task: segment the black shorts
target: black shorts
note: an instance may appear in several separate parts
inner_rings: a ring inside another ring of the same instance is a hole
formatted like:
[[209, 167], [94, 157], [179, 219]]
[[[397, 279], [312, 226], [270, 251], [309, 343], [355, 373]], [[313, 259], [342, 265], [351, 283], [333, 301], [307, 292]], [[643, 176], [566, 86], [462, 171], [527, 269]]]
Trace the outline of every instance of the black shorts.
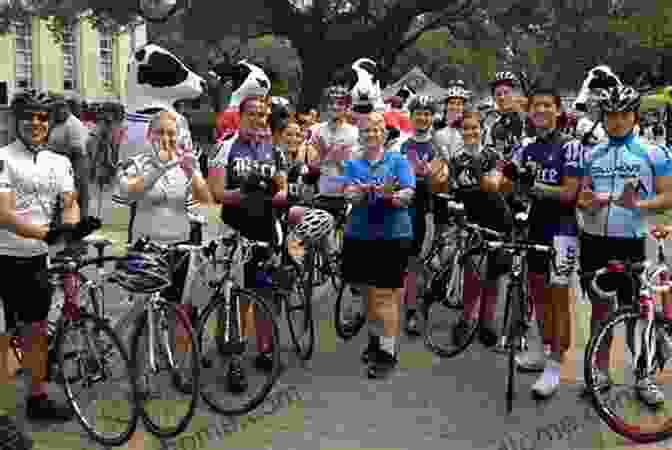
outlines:
[[5, 282], [0, 283], [0, 296], [4, 304], [6, 322], [8, 328], [17, 326], [15, 319], [25, 323], [31, 323], [46, 320], [52, 303], [53, 289], [50, 283], [47, 268], [47, 254], [28, 258], [0, 255], [0, 272], [3, 276]]
[[[610, 260], [629, 260], [633, 262], [638, 262], [646, 260], [646, 239], [595, 236], [583, 233], [579, 238], [580, 257], [580, 267], [583, 272], [592, 272], [606, 266]], [[618, 290], [618, 298], [621, 305], [630, 304], [637, 293], [638, 285], [638, 280], [635, 280], [636, 284], [633, 289], [624, 276], [617, 274], [608, 274], [600, 278], [600, 287], [605, 290]], [[587, 284], [590, 280], [582, 280], [582, 286], [586, 292], [591, 292]]]
[[363, 284], [378, 288], [402, 288], [404, 273], [406, 272], [413, 245], [413, 239], [375, 240], [364, 240], [350, 239], [346, 237], [343, 244], [343, 277], [346, 282], [353, 284]]

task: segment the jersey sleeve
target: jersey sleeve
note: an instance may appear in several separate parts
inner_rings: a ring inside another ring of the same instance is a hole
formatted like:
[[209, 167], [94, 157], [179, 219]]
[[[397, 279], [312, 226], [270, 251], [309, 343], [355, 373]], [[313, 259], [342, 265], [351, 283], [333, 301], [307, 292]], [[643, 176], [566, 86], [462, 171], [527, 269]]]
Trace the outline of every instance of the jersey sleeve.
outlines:
[[655, 172], [655, 177], [664, 176], [672, 176], [672, 149], [664, 145], [657, 145], [650, 148], [649, 153], [649, 158], [651, 159]]
[[236, 138], [234, 137], [229, 140], [225, 141], [220, 144], [215, 155], [208, 163], [208, 175], [219, 176], [224, 176], [228, 163], [229, 155], [233, 141]]
[[526, 145], [516, 145], [513, 149], [511, 155], [511, 161], [518, 165], [522, 165], [524, 163], [525, 155]]
[[563, 145], [563, 160], [562, 175], [569, 177], [577, 177], [582, 175], [581, 160], [583, 159], [584, 149], [580, 141], [576, 139], [573, 139]]
[[62, 186], [62, 193], [70, 193], [75, 192], [74, 171], [71, 162], [65, 158], [64, 165], [65, 165]]
[[14, 192], [14, 186], [8, 160], [4, 159], [0, 159], [0, 192], [7, 193]]
[[408, 159], [403, 157], [399, 157], [396, 164], [397, 170], [396, 169], [397, 175], [401, 189], [410, 188], [416, 188], [416, 179]]

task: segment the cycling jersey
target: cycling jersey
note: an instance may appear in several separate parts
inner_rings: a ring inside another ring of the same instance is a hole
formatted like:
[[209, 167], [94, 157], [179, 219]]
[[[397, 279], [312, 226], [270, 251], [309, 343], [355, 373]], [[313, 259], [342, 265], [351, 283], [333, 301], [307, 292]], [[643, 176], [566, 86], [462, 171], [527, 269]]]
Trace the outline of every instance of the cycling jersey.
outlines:
[[[72, 166], [67, 158], [48, 149], [40, 151], [36, 154], [27, 149], [20, 140], [16, 140], [7, 146], [0, 148], [0, 192], [15, 193], [16, 197], [16, 209], [17, 219], [26, 223], [42, 225], [51, 223], [57, 206], [58, 196], [67, 193], [74, 193], [74, 178]], [[0, 229], [0, 255], [5, 255], [19, 257], [33, 257], [48, 253], [48, 245], [43, 241], [20, 237], [9, 231]]]
[[[672, 175], [672, 154], [666, 146], [645, 145], [638, 137], [631, 134], [623, 139], [610, 138], [608, 143], [598, 145], [584, 155], [582, 171], [583, 175], [589, 177], [594, 193], [610, 193], [613, 199], [620, 198], [624, 189], [625, 181], [639, 179], [640, 186], [639, 195], [641, 199], [653, 199], [656, 195], [656, 177]], [[584, 232], [597, 236], [632, 238], [644, 238], [647, 234], [646, 225], [643, 220], [641, 210], [624, 208], [611, 202], [606, 208], [583, 211]]]
[[482, 142], [489, 147], [496, 148], [501, 154], [508, 155], [512, 149], [512, 146], [520, 143], [525, 136], [525, 125], [522, 114], [516, 112], [502, 113], [495, 122], [490, 126], [486, 127]]
[[359, 136], [357, 128], [349, 123], [344, 123], [338, 128], [333, 122], [324, 122], [311, 127], [309, 133], [311, 134], [310, 143], [318, 149], [321, 162], [332, 161], [340, 162], [351, 159], [353, 151], [357, 150]]
[[[515, 149], [512, 159], [521, 166], [533, 160], [538, 166], [537, 181], [546, 185], [560, 187], [564, 177], [579, 177], [581, 173], [579, 162], [584, 149], [577, 139], [556, 130], [545, 137], [534, 137], [528, 143]], [[555, 200], [540, 199], [535, 201], [529, 219], [531, 232], [537, 239], [550, 241], [557, 235], [576, 236], [577, 229], [574, 205], [562, 204]], [[554, 220], [549, 220], [550, 216]]]
[[461, 148], [463, 144], [462, 140], [462, 136], [458, 129], [448, 126], [434, 133], [433, 141], [438, 155], [443, 159], [447, 161], [450, 159], [450, 154], [457, 152], [459, 148]]
[[[192, 178], [187, 176], [179, 165], [163, 174], [150, 189], [137, 196], [119, 194], [115, 195], [115, 201], [128, 204], [132, 202], [136, 203], [135, 217], [132, 232], [134, 236], [146, 236], [153, 240], [164, 242], [177, 242], [188, 239], [190, 229], [188, 213], [193, 205]], [[147, 153], [136, 156], [122, 163], [118, 176], [120, 185], [127, 185], [129, 178], [144, 175], [156, 170], [156, 165], [164, 164], [150, 149]], [[193, 176], [202, 176], [198, 164], [194, 164]]]
[[[346, 237], [359, 240], [394, 239], [412, 238], [413, 234], [411, 218], [407, 208], [395, 208], [386, 206], [382, 194], [370, 193], [367, 204], [353, 207], [351, 215], [351, 219], [346, 228]], [[415, 179], [408, 162], [403, 156], [396, 152], [385, 152], [382, 160], [373, 162], [363, 159], [352, 160], [346, 161], [344, 175], [347, 184], [388, 184], [397, 183], [401, 189], [415, 188]]]

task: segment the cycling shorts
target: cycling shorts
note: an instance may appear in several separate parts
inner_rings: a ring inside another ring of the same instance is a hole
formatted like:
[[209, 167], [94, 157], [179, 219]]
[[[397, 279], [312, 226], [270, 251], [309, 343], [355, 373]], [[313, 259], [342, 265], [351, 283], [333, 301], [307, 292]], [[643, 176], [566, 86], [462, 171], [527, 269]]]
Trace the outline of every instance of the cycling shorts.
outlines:
[[[582, 271], [593, 272], [607, 265], [610, 260], [630, 260], [634, 262], [640, 262], [646, 260], [646, 239], [598, 236], [582, 233], [580, 240], [581, 251], [580, 256], [580, 264]], [[608, 291], [617, 289], [619, 304], [624, 305], [630, 305], [638, 289], [638, 285], [633, 292], [633, 287], [623, 275], [617, 274], [608, 274], [600, 278], [599, 288]], [[588, 294], [591, 301], [600, 300], [592, 294], [588, 284], [591, 280], [582, 280], [582, 287]], [[640, 281], [634, 280], [637, 285]]]
[[16, 326], [15, 318], [24, 323], [31, 323], [46, 320], [52, 303], [53, 289], [50, 283], [47, 268], [47, 254], [31, 257], [20, 257], [0, 255], [0, 271], [3, 275], [5, 282], [0, 283], [0, 297], [5, 304], [5, 317], [8, 326]]
[[372, 287], [394, 289], [403, 287], [403, 280], [411, 254], [413, 244], [411, 239], [367, 240], [350, 239], [346, 237], [343, 246], [343, 258], [342, 265], [343, 277], [346, 282], [353, 284], [363, 284]]
[[555, 263], [554, 267], [550, 257], [543, 253], [534, 251], [528, 252], [527, 256], [528, 268], [529, 272], [540, 274], [548, 274], [550, 286], [568, 286], [571, 280], [572, 275], [576, 269], [578, 260], [578, 240], [576, 235], [569, 235], [559, 234], [554, 236], [550, 240], [536, 241], [553, 247], [555, 251]]

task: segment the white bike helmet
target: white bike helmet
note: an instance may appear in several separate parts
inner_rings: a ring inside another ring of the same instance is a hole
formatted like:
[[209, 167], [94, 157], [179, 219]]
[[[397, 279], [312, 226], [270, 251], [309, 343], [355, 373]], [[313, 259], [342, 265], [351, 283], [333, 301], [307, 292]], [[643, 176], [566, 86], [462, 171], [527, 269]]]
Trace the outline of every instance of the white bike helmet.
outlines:
[[304, 214], [302, 222], [295, 227], [292, 232], [299, 239], [306, 241], [316, 241], [326, 236], [334, 227], [334, 220], [331, 214], [323, 210], [317, 209], [310, 209]]

